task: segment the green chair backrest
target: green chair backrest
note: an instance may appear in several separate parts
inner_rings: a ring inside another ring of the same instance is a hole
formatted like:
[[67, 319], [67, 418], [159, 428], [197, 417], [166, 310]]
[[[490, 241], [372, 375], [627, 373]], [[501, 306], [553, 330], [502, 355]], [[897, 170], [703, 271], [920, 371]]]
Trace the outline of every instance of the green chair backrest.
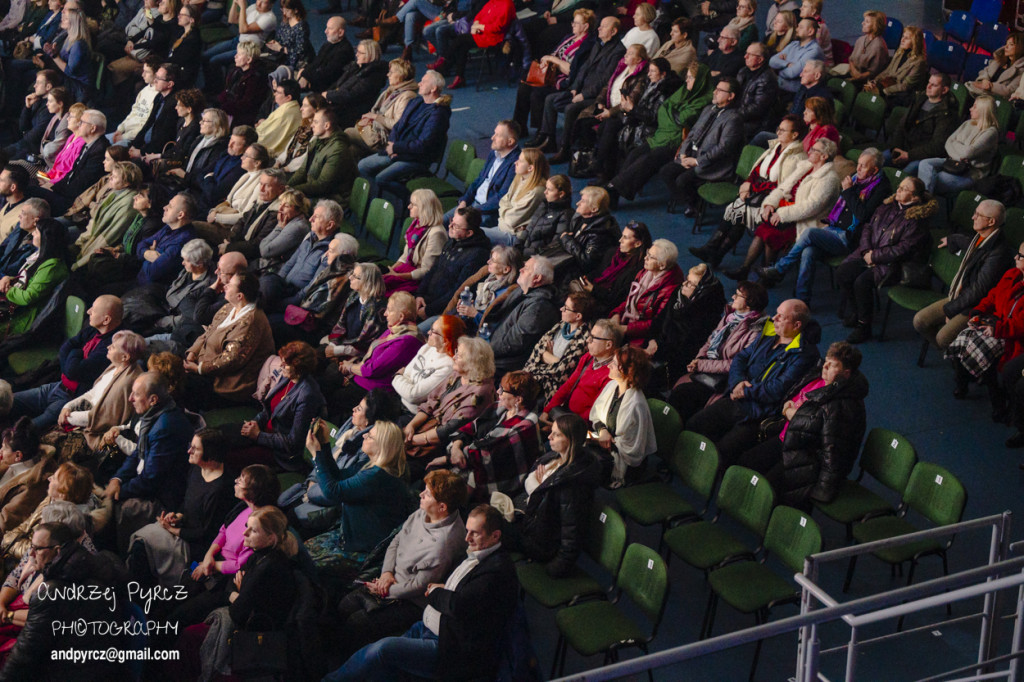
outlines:
[[848, 160], [857, 163], [861, 154], [865, 150], [858, 148], [851, 148], [845, 152], [844, 157]]
[[753, 145], [745, 145], [741, 151], [741, 155], [737, 164], [736, 172], [738, 177], [745, 181], [752, 169], [758, 158], [765, 152], [764, 148]]
[[357, 223], [362, 224], [365, 219], [367, 206], [369, 201], [370, 187], [369, 181], [365, 178], [359, 177], [354, 180], [349, 199], [349, 207]]
[[78, 334], [82, 329], [86, 312], [86, 306], [83, 300], [77, 296], [69, 295], [66, 300], [65, 307], [65, 319], [64, 330], [65, 338], [70, 338]]
[[614, 578], [618, 576], [627, 539], [627, 527], [621, 515], [611, 507], [602, 506], [593, 514], [590, 529], [585, 546], [585, 552]]
[[642, 545], [633, 543], [626, 548], [616, 585], [626, 593], [637, 605], [656, 627], [662, 615], [668, 588], [667, 568], [662, 557], [654, 550]]
[[700, 434], [684, 430], [678, 437], [671, 462], [672, 469], [684, 484], [708, 501], [712, 496], [719, 466], [719, 454], [713, 441]]
[[658, 456], [667, 461], [671, 456], [678, 436], [683, 429], [682, 419], [676, 409], [666, 402], [657, 399], [649, 398], [647, 402], [651, 415], [656, 436], [657, 450]]
[[973, 214], [979, 203], [986, 198], [975, 191], [970, 190], [960, 191], [956, 198], [952, 212], [949, 217], [950, 222], [956, 231], [967, 233], [971, 232], [973, 221]]
[[105, 56], [99, 51], [93, 53], [93, 63], [94, 61], [96, 75], [95, 80], [95, 87], [97, 91], [101, 91], [102, 87], [106, 63]]
[[1009, 248], [1017, 249], [1024, 240], [1024, 209], [1016, 207], [1007, 209], [1003, 228]]
[[885, 100], [883, 96], [862, 91], [856, 96], [851, 113], [854, 122], [865, 129], [872, 130], [881, 130], [885, 119]]
[[367, 213], [366, 222], [366, 232], [383, 244], [385, 249], [389, 246], [395, 223], [395, 207], [391, 201], [381, 198], [375, 198], [370, 203], [370, 207]]
[[474, 146], [465, 140], [460, 140], [456, 139], [451, 141], [448, 146], [448, 153], [445, 164], [446, 173], [449, 173], [465, 183], [469, 162], [476, 158], [476, 151]]
[[932, 231], [933, 246], [931, 256], [929, 262], [935, 274], [947, 287], [950, 285], [958, 270], [965, 252], [956, 253], [949, 248], [939, 248], [938, 244], [944, 234], [938, 231]]
[[471, 158], [468, 163], [465, 176], [462, 180], [468, 186], [482, 172], [486, 163], [486, 159], [475, 158]]
[[781, 505], [773, 510], [765, 536], [765, 550], [774, 555], [795, 573], [802, 573], [804, 569], [804, 558], [820, 552], [822, 547], [822, 537], [819, 525], [807, 514], [789, 506]]
[[888, 135], [891, 135], [899, 126], [903, 118], [908, 111], [908, 107], [898, 106], [893, 108], [886, 120], [886, 131]]
[[957, 82], [953, 82], [950, 89], [951, 94], [953, 95], [957, 102], [958, 116], [962, 118], [965, 114], [968, 97], [968, 92], [964, 84]]
[[[328, 438], [332, 451], [338, 436], [341, 435], [337, 426], [324, 420], [324, 424], [327, 426], [328, 432]], [[304, 448], [304, 456], [307, 461], [312, 464], [315, 457], [315, 453], [311, 453], [308, 448]]]
[[1003, 135], [1008, 132], [1010, 118], [1013, 107], [1007, 99], [1001, 97], [993, 96], [995, 107], [994, 112], [1000, 133]]
[[911, 474], [903, 499], [907, 507], [922, 515], [937, 526], [949, 525], [960, 521], [967, 501], [967, 493], [960, 481], [946, 469], [936, 464], [928, 462], [918, 462]]
[[718, 509], [727, 514], [759, 537], [763, 537], [770, 517], [771, 510], [774, 505], [774, 492], [764, 476], [748, 468], [735, 465], [728, 468], [724, 474], [717, 498]]
[[862, 469], [888, 488], [902, 496], [905, 490], [912, 471], [917, 461], [917, 455], [914, 446], [903, 436], [893, 431], [876, 426], [868, 434], [861, 455], [861, 465]]
[[892, 189], [894, 193], [898, 186], [907, 176], [905, 171], [891, 167], [884, 167], [883, 172], [889, 181]]
[[836, 126], [841, 126], [845, 123], [848, 113], [850, 107], [842, 101], [837, 99], [833, 102], [835, 113]]
[[1018, 155], [1008, 155], [1002, 158], [999, 168], [998, 175], [1006, 177], [1015, 178], [1024, 183], [1024, 156]]
[[827, 86], [835, 96], [835, 103], [844, 105], [847, 108], [851, 107], [856, 97], [856, 89], [849, 81], [838, 78], [832, 78], [827, 81]]

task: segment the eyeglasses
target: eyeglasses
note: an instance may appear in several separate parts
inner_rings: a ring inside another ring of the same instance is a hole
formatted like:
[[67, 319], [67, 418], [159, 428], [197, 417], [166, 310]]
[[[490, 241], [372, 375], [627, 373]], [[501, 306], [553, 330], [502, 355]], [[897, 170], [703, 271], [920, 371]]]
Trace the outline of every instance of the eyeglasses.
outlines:
[[683, 288], [684, 287], [690, 287], [692, 288], [697, 286], [697, 283], [692, 282], [689, 280], [687, 280], [682, 283]]
[[30, 551], [34, 552], [38, 552], [54, 548], [57, 545], [42, 546], [38, 546], [30, 543]]
[[439, 332], [435, 331], [433, 328], [428, 331], [428, 335], [432, 335], [440, 337], [444, 336]]
[[353, 274], [350, 275], [350, 280], [354, 279], [357, 280], [361, 280], [364, 278], [361, 276], [357, 275], [353, 273]]
[[981, 218], [986, 220], [990, 220], [994, 218], [981, 214], [977, 211], [973, 214], [972, 218]]
[[782, 127], [783, 126], [779, 126], [776, 131], [778, 133], [790, 133], [794, 132], [792, 128], [787, 129]]
[[1013, 259], [1016, 260], [1024, 259], [1024, 254], [1019, 253], [1015, 253], [1017, 254], [1014, 254]]
[[565, 305], [564, 305], [559, 309], [563, 312], [577, 313], [575, 312], [578, 312], [574, 310]]
[[613, 340], [612, 339], [604, 337], [598, 337], [590, 333], [589, 338], [590, 340], [609, 341]]

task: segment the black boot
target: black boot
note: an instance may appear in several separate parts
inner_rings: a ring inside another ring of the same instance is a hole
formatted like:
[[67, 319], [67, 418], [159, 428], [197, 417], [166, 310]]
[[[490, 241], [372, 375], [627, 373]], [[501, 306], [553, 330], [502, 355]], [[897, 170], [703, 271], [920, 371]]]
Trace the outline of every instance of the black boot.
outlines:
[[525, 148], [537, 148], [542, 151], [548, 146], [550, 140], [550, 136], [542, 132], [538, 132], [537, 135], [523, 143]]
[[688, 247], [690, 253], [701, 260], [709, 263], [714, 259], [721, 260], [721, 248], [726, 239], [726, 235], [720, 226], [711, 236], [705, 244], [699, 247]]
[[971, 376], [960, 362], [953, 360], [955, 387], [953, 393], [954, 398], [960, 400], [966, 398]]
[[996, 423], [1008, 423], [1010, 414], [1006, 395], [999, 383], [998, 375], [994, 370], [990, 369], [984, 377], [983, 382], [987, 388], [992, 408], [992, 420]]
[[859, 321], [857, 325], [847, 338], [846, 341], [851, 344], [858, 344], [869, 340], [872, 338], [871, 321]]

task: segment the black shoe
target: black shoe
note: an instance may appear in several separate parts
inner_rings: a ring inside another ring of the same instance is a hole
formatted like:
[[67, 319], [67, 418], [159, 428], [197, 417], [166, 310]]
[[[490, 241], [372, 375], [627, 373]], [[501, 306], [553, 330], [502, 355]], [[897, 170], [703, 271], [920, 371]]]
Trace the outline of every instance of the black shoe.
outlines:
[[845, 328], [856, 328], [858, 325], [858, 319], [856, 313], [848, 313], [843, 317], [842, 323]]
[[784, 277], [783, 273], [779, 272], [775, 267], [757, 267], [753, 269], [757, 275], [761, 284], [767, 288], [772, 288], [780, 283]]
[[[1004, 442], [1005, 447], [1013, 449], [1024, 447], [1024, 432], [1019, 431]], [[1024, 464], [1022, 464], [1020, 468], [1024, 469]]]
[[524, 143], [524, 148], [536, 148], [542, 150], [547, 147], [550, 139], [549, 135], [542, 133], [538, 133], [535, 137], [531, 138]]
[[871, 339], [872, 338], [871, 325], [860, 322], [857, 326], [846, 339], [847, 343], [854, 344], [862, 343]]
[[609, 206], [610, 210], [618, 210], [620, 199], [620, 194], [616, 188], [609, 183], [604, 187], [609, 197]]
[[689, 252], [700, 260], [707, 262], [711, 256], [711, 249], [706, 246], [702, 246], [698, 247], [688, 247]]
[[747, 279], [749, 272], [749, 268], [740, 266], [742, 267], [722, 271], [723, 275], [735, 281], [739, 281]]
[[561, 150], [549, 159], [549, 165], [557, 165], [567, 163], [569, 162], [570, 158], [568, 151], [563, 149]]

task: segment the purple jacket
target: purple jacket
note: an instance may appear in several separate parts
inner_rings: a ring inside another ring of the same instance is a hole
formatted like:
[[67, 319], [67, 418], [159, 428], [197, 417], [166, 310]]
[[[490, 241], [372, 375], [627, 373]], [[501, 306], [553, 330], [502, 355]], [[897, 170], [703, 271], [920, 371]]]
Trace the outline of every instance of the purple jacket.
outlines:
[[418, 332], [400, 334], [391, 339], [392, 333], [389, 329], [380, 336], [375, 346], [371, 348], [361, 366], [361, 376], [353, 377], [357, 384], [369, 391], [375, 388], [383, 388], [393, 392], [392, 381], [396, 371], [410, 362], [424, 343]]

